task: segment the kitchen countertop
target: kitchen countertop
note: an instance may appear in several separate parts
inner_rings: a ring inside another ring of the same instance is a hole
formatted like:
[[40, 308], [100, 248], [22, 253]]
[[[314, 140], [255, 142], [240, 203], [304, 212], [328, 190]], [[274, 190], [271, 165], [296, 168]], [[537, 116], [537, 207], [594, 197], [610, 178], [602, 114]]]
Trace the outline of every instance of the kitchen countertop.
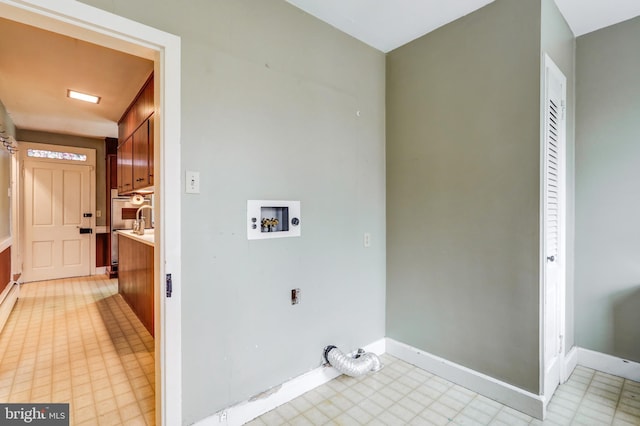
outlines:
[[154, 246], [155, 233], [155, 229], [145, 229], [144, 235], [134, 234], [132, 230], [118, 230], [117, 233], [124, 236], [145, 244], [152, 246]]

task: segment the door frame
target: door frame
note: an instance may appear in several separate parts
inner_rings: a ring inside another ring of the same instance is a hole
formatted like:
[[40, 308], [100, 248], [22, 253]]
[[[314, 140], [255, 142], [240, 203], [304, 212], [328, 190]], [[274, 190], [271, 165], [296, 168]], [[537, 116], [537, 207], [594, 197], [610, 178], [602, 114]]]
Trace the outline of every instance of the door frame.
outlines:
[[567, 207], [566, 186], [567, 177], [566, 150], [566, 78], [563, 73], [547, 53], [543, 53], [541, 60], [541, 80], [540, 167], [540, 240], [539, 268], [540, 280], [539, 319], [539, 358], [540, 362], [539, 375], [539, 392], [543, 397], [543, 413], [546, 413], [547, 406], [551, 399], [552, 395], [547, 395], [549, 387], [546, 376], [545, 349], [545, 318], [546, 272], [547, 263], [546, 256], [545, 190], [546, 176], [545, 165], [546, 159], [545, 123], [547, 96], [547, 72], [558, 73], [564, 80], [562, 100], [562, 110], [564, 125], [559, 146], [560, 165], [564, 168], [559, 176], [559, 224], [560, 228], [558, 250], [558, 327], [560, 335], [560, 350], [558, 356], [560, 384], [567, 380], [566, 361], [566, 304], [567, 246], [566, 241], [567, 231], [566, 227], [567, 223], [566, 216]]
[[[154, 120], [154, 133], [158, 142], [154, 144], [154, 164], [161, 166], [155, 180], [156, 207], [154, 216], [157, 227], [154, 259], [155, 271], [155, 309], [156, 397], [156, 424], [161, 425], [182, 424], [182, 367], [181, 344], [181, 238], [180, 223], [181, 207], [180, 174], [181, 78], [181, 42], [179, 37], [73, 0], [0, 0], [0, 16], [19, 22], [148, 59], [154, 61], [154, 87], [155, 109], [160, 119]], [[172, 296], [166, 297], [166, 274], [172, 274]]]
[[[90, 166], [90, 201], [89, 199], [90, 210], [93, 215], [91, 218], [91, 227], [93, 231], [90, 235], [90, 260], [89, 271], [92, 276], [96, 274], [96, 237], [95, 233], [96, 187], [96, 152], [94, 149], [42, 143], [38, 143], [23, 141], [18, 141], [18, 147], [19, 151], [18, 160], [18, 164], [20, 180], [17, 190], [20, 192], [17, 198], [21, 203], [17, 205], [17, 212], [23, 216], [25, 209], [25, 201], [24, 172], [27, 161], [32, 162], [48, 162], [53, 163], [86, 166]], [[27, 157], [26, 151], [29, 149], [40, 149], [52, 151], [64, 151], [87, 155], [87, 163], [82, 163], [78, 162], [77, 164], [64, 160], [40, 159]], [[20, 257], [24, 260], [24, 254], [22, 250], [27, 247], [26, 240], [27, 233], [25, 228], [26, 222], [21, 220], [22, 227], [19, 230], [20, 239], [21, 243], [19, 247], [20, 253]], [[25, 273], [22, 266], [20, 272], [23, 278]]]

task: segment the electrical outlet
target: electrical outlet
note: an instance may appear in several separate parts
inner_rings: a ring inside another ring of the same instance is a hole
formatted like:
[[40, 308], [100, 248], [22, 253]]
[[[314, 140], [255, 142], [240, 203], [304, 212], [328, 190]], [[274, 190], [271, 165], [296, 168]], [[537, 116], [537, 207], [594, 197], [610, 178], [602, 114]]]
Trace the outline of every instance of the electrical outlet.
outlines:
[[301, 292], [299, 288], [296, 288], [291, 290], [291, 304], [294, 305], [299, 303], [300, 302], [300, 298]]
[[363, 244], [365, 248], [369, 248], [371, 245], [371, 234], [369, 233], [364, 233], [363, 242]]
[[227, 410], [220, 412], [218, 416], [219, 416], [219, 422], [222, 423], [227, 421]]

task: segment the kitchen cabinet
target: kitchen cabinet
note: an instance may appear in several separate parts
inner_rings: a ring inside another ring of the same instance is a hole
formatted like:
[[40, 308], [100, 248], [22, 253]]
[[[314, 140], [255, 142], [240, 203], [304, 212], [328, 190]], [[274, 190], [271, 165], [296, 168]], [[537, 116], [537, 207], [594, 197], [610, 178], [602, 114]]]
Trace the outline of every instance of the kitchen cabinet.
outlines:
[[152, 74], [118, 123], [119, 144], [117, 154], [118, 194], [128, 194], [153, 185], [153, 121], [154, 107], [153, 76]]
[[153, 181], [150, 181], [150, 170], [152, 170], [152, 161], [150, 164], [150, 159], [154, 152], [148, 148], [150, 148], [150, 135], [149, 128], [150, 124], [149, 120], [146, 120], [133, 134], [133, 153], [132, 174], [133, 180], [132, 184], [134, 190], [147, 187], [151, 185]]
[[154, 336], [154, 246], [150, 243], [123, 232], [118, 232], [118, 255], [119, 261], [118, 284], [118, 291], [148, 331]]
[[132, 167], [133, 163], [133, 135], [129, 137], [122, 143], [118, 146], [117, 155], [117, 170], [118, 192], [120, 194], [124, 194], [130, 192], [134, 189], [133, 184], [133, 171]]
[[148, 182], [150, 186], [154, 185], [154, 120], [155, 114], [152, 114], [148, 120], [148, 129], [149, 133], [148, 142]]

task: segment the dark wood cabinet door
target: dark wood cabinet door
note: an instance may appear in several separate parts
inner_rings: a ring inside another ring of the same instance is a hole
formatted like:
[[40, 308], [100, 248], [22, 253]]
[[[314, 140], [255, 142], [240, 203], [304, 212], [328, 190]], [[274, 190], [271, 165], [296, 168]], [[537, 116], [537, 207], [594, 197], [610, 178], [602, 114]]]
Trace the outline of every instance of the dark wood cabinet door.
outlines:
[[133, 137], [131, 136], [122, 143], [118, 148], [117, 158], [118, 180], [118, 189], [120, 194], [125, 194], [133, 190], [132, 168], [133, 160]]
[[133, 190], [149, 186], [149, 133], [149, 122], [145, 121], [133, 134], [133, 167], [132, 171], [133, 183]]
[[117, 149], [116, 160], [116, 186], [119, 194], [123, 193], [122, 180], [122, 176], [123, 156], [123, 152], [121, 148], [122, 145], [119, 145]]
[[149, 185], [154, 185], [154, 144], [154, 113], [149, 117], [148, 124], [148, 128], [149, 132], [148, 137], [148, 181]]
[[153, 116], [155, 107], [154, 98], [154, 80], [152, 74], [118, 123], [119, 145], [117, 155], [118, 194], [129, 194], [139, 189], [154, 185], [153, 176], [154, 161], [153, 140]]

